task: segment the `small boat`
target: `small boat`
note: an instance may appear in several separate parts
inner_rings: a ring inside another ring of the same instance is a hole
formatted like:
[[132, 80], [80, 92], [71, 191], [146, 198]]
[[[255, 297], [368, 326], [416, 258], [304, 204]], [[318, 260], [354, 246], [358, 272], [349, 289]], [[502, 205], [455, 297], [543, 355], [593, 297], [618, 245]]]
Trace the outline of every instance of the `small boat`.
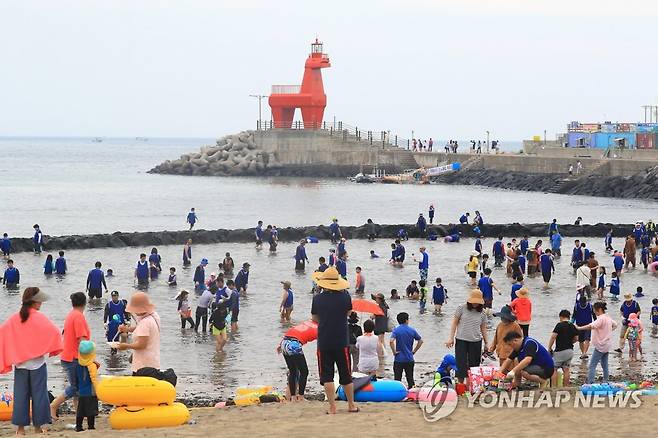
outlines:
[[368, 174], [358, 173], [353, 177], [349, 177], [349, 180], [356, 183], [374, 183], [378, 181], [378, 177], [373, 174]]
[[100, 137], [96, 137], [92, 139], [92, 142], [97, 143], [99, 143], [103, 141], [104, 140]]
[[429, 168], [422, 168], [406, 170], [399, 174], [386, 176], [382, 177], [381, 182], [391, 184], [429, 184], [432, 179], [443, 174], [458, 171], [461, 167], [460, 163], [453, 163], [445, 165]]

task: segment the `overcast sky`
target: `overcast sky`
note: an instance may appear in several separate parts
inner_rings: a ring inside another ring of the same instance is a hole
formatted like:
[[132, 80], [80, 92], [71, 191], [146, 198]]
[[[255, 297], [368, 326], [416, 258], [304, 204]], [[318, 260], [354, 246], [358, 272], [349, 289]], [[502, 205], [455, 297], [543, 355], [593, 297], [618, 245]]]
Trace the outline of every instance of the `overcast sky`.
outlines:
[[[215, 137], [254, 127], [258, 116], [257, 103], [249, 94], [268, 94], [271, 84], [300, 84], [304, 61], [316, 36], [323, 40], [333, 66], [323, 71], [328, 102], [325, 117], [372, 130], [389, 130], [408, 138], [412, 131], [424, 138], [482, 138], [488, 129], [494, 138], [518, 140], [547, 132], [550, 139], [570, 121], [643, 121], [641, 105], [658, 103], [658, 1], [559, 0], [353, 1], [188, 1], [0, 0], [0, 135], [70, 136], [150, 136]], [[269, 119], [269, 107], [264, 106], [263, 115]]]

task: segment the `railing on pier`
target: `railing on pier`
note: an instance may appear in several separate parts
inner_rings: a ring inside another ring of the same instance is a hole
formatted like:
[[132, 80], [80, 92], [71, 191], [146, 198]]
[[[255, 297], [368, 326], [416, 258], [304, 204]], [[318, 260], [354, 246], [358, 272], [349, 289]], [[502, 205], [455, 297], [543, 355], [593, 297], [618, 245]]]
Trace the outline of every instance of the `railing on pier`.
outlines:
[[272, 85], [271, 90], [271, 94], [299, 94], [301, 89], [301, 85]]
[[411, 144], [410, 140], [401, 137], [388, 131], [377, 131], [367, 130], [341, 122], [343, 121], [305, 123], [302, 121], [293, 121], [290, 126], [281, 122], [275, 122], [271, 121], [257, 121], [256, 126], [257, 131], [265, 131], [275, 129], [289, 129], [294, 130], [313, 129], [326, 131], [332, 136], [342, 136], [343, 141], [365, 141], [383, 148], [390, 147], [396, 147], [406, 149], [410, 149]]

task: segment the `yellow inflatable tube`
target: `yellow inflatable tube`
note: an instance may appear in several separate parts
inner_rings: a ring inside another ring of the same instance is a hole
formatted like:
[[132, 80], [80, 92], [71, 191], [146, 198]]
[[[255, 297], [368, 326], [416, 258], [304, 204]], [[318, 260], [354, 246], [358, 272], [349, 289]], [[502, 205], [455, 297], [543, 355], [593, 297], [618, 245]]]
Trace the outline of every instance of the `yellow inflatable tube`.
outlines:
[[249, 386], [247, 387], [241, 387], [236, 390], [236, 396], [241, 396], [251, 394], [255, 394], [262, 395], [273, 391], [273, 386]]
[[188, 422], [190, 417], [190, 412], [184, 404], [180, 403], [174, 403], [170, 405], [152, 406], [129, 406], [116, 408], [109, 414], [109, 423], [112, 429], [133, 429], [150, 428], [173, 427], [179, 426]]
[[118, 406], [148, 406], [164, 404], [171, 404], [175, 401], [176, 393], [174, 386], [168, 382], [149, 377], [138, 377], [129, 376], [125, 377], [104, 377], [96, 386], [96, 392], [98, 399], [107, 404]]

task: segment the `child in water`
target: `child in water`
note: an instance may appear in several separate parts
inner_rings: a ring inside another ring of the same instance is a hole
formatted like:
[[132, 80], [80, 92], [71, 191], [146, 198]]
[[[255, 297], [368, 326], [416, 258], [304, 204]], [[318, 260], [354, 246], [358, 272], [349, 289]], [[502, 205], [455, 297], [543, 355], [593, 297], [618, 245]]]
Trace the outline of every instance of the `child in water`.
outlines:
[[291, 314], [293, 310], [294, 298], [293, 292], [291, 288], [291, 281], [283, 281], [281, 283], [283, 287], [283, 291], [280, 304], [280, 309], [281, 322], [291, 322]]
[[176, 268], [174, 267], [170, 267], [170, 273], [168, 279], [168, 285], [171, 287], [176, 286], [177, 284]]
[[618, 278], [618, 274], [616, 271], [611, 274], [612, 278], [610, 284], [610, 293], [612, 296], [611, 300], [613, 301], [617, 301], [619, 300], [620, 288], [620, 279]]
[[638, 298], [644, 297], [643, 290], [644, 289], [640, 286], [638, 286], [636, 290], [635, 297]]
[[436, 278], [436, 284], [433, 288], [432, 302], [434, 305], [434, 314], [438, 315], [442, 315], [442, 305], [446, 302], [448, 297], [447, 294], [447, 290], [443, 287], [441, 278]]
[[47, 275], [52, 275], [54, 270], [54, 265], [53, 258], [52, 254], [48, 254], [44, 265], [44, 274]]
[[605, 267], [601, 266], [600, 265], [598, 269], [599, 273], [597, 285], [597, 296], [599, 300], [603, 300], [606, 287], [606, 280], [605, 282], [606, 271]]
[[192, 311], [188, 300], [189, 292], [185, 290], [182, 290], [175, 299], [179, 302], [177, 308], [181, 321], [181, 329], [185, 329], [187, 321], [189, 321], [191, 329], [195, 329], [195, 324], [193, 319], [191, 316]]
[[358, 266], [356, 268], [356, 279], [355, 292], [361, 294], [363, 294], [365, 290], [365, 277], [362, 272], [362, 268]]
[[420, 312], [421, 314], [425, 313], [426, 309], [427, 294], [428, 292], [426, 285], [426, 281], [424, 280], [420, 280], [419, 284], [420, 288], [419, 297], [419, 306]]
[[390, 299], [393, 300], [399, 300], [400, 298], [400, 296], [397, 290], [398, 289], [391, 289], [390, 295]]
[[213, 305], [214, 308], [209, 321], [210, 323], [212, 333], [216, 339], [216, 352], [222, 352], [227, 340], [226, 318], [228, 314], [227, 303], [229, 298], [222, 298]]
[[108, 268], [106, 272], [106, 277], [112, 277], [113, 275], [113, 269], [109, 268]]

